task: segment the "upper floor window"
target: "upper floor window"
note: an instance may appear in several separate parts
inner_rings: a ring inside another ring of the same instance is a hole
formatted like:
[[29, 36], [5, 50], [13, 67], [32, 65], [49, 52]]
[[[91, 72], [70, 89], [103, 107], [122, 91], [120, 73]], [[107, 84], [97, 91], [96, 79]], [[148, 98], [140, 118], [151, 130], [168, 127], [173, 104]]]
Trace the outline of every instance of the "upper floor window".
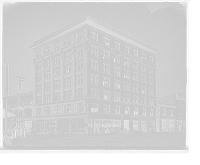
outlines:
[[103, 67], [104, 73], [110, 74], [110, 65], [105, 63], [103, 63]]
[[120, 106], [116, 105], [115, 106], [115, 114], [120, 114]]
[[81, 89], [77, 89], [76, 92], [76, 98], [83, 98], [84, 96], [84, 88], [79, 88]]
[[83, 39], [83, 31], [82, 31], [76, 34], [76, 41], [81, 41], [79, 40]]
[[120, 64], [120, 55], [114, 54], [114, 62]]
[[149, 98], [149, 105], [152, 105], [153, 107], [154, 103], [154, 98]]
[[51, 101], [51, 94], [48, 94], [44, 96], [44, 103], [50, 103]]
[[154, 89], [151, 87], [149, 87], [149, 95], [153, 96], [154, 94]]
[[127, 105], [125, 108], [125, 114], [130, 114], [130, 109]]
[[76, 78], [76, 85], [83, 85], [84, 83], [84, 74], [79, 74], [81, 75], [77, 75]]
[[141, 64], [141, 71], [144, 72], [146, 71], [146, 65], [145, 64]]
[[120, 50], [120, 44], [117, 42], [113, 43], [115, 44], [115, 48], [116, 50]]
[[141, 86], [141, 94], [146, 94], [146, 87], [145, 86]]
[[153, 85], [152, 84], [154, 83], [153, 78], [154, 77], [149, 76], [149, 84]]
[[84, 61], [82, 60], [83, 61], [78, 61], [76, 67], [77, 72], [83, 71], [84, 67]]
[[116, 101], [120, 101], [120, 93], [114, 92], [114, 100]]
[[142, 83], [146, 83], [146, 75], [141, 75], [141, 81]]
[[150, 109], [150, 116], [154, 116], [154, 109]]
[[60, 80], [56, 80], [58, 81], [54, 81], [54, 88], [55, 90], [59, 90], [60, 88]]
[[130, 91], [130, 83], [128, 82], [124, 82], [124, 90], [126, 91]]
[[93, 56], [98, 58], [98, 47], [91, 45], [91, 53]]
[[38, 58], [42, 57], [42, 50], [37, 50], [36, 54], [36, 58]]
[[67, 101], [72, 99], [72, 90], [67, 90], [69, 91], [65, 91], [64, 94], [64, 100], [68, 100]]
[[60, 101], [60, 92], [56, 93], [54, 93], [53, 98], [54, 102]]
[[60, 64], [60, 55], [56, 55], [54, 58], [54, 65], [56, 65]]
[[149, 59], [152, 64], [153, 62], [153, 57], [151, 56], [149, 56]]
[[142, 108], [142, 115], [146, 115], [146, 108]]
[[60, 68], [55, 68], [54, 71], [54, 76], [56, 77], [60, 76]]
[[124, 77], [126, 78], [130, 78], [130, 71], [129, 70], [125, 70], [124, 68]]
[[141, 57], [142, 60], [146, 60], [146, 55], [147, 54], [143, 53], [142, 52]]
[[148, 68], [149, 70], [149, 74], [153, 74], [153, 67], [149, 66]]
[[109, 101], [110, 97], [110, 91], [103, 90], [103, 93], [104, 99], [108, 99]]
[[103, 86], [108, 87], [110, 87], [110, 78], [106, 77], [103, 77]]
[[69, 64], [65, 66], [65, 74], [71, 74], [72, 70], [72, 66], [73, 65]]
[[106, 50], [103, 50], [103, 59], [108, 60], [110, 60], [110, 52]]
[[65, 87], [68, 88], [72, 86], [72, 77], [69, 77], [65, 79]]
[[165, 108], [163, 108], [163, 116], [166, 116], [167, 114], [167, 112]]
[[45, 92], [49, 92], [51, 89], [51, 83], [45, 83], [45, 87], [43, 88], [45, 88]]
[[49, 69], [51, 66], [51, 59], [46, 59], [45, 62], [45, 69]]
[[79, 58], [83, 57], [83, 47], [80, 47], [76, 49], [76, 57], [80, 57]]
[[61, 114], [61, 106], [60, 105], [56, 105], [54, 108], [55, 115], [56, 114]]
[[91, 103], [91, 112], [98, 112], [98, 104], [96, 103]]
[[37, 108], [36, 109], [36, 116], [41, 116], [42, 114], [42, 109], [43, 108], [39, 107]]
[[91, 75], [91, 84], [96, 85], [98, 85], [98, 75], [92, 74]]
[[124, 94], [124, 102], [130, 102], [130, 95], [128, 94]]
[[138, 115], [138, 107], [134, 107], [133, 109], [133, 113], [134, 115]]
[[128, 53], [129, 55], [129, 47], [127, 46], [125, 46], [125, 53]]
[[130, 59], [125, 57], [124, 58], [124, 66], [129, 67], [130, 65]]
[[133, 91], [134, 93], [138, 93], [138, 85], [137, 84], [133, 84]]
[[120, 89], [120, 80], [118, 80], [114, 79], [114, 88], [116, 89]]
[[110, 105], [106, 104], [104, 104], [104, 113], [110, 113]]
[[120, 68], [118, 67], [114, 67], [114, 75], [118, 77], [120, 77]]
[[104, 41], [105, 45], [109, 46], [110, 44], [110, 39], [109, 39], [105, 37], [104, 36]]
[[40, 61], [36, 63], [36, 71], [41, 71], [42, 69], [42, 61]]
[[91, 36], [92, 40], [97, 41], [98, 41], [98, 34], [94, 32], [91, 32]]
[[134, 61], [133, 62], [133, 68], [134, 70], [138, 70], [138, 62]]
[[141, 97], [141, 104], [145, 105], [146, 103], [146, 98], [145, 97]]
[[90, 64], [91, 66], [91, 70], [94, 71], [98, 71], [98, 61], [92, 60], [91, 59], [91, 64]]
[[98, 98], [99, 96], [99, 90], [94, 88], [92, 88], [90, 89], [91, 93], [91, 98]]
[[46, 80], [51, 78], [51, 72], [49, 71], [45, 71], [44, 74], [44, 79], [46, 79]]
[[138, 57], [138, 51], [136, 50], [134, 50], [134, 56], [137, 57]]
[[138, 74], [139, 73], [133, 72], [133, 80], [138, 81]]
[[49, 107], [44, 107], [44, 114], [46, 115], [50, 115], [50, 107], [48, 106]]
[[64, 52], [65, 56], [64, 54], [65, 61], [71, 61], [73, 58], [72, 51], [71, 51]]
[[133, 95], [133, 103], [138, 103], [138, 96], [137, 95]]
[[41, 82], [42, 80], [42, 74], [40, 73], [38, 74], [36, 74], [36, 80], [37, 82]]

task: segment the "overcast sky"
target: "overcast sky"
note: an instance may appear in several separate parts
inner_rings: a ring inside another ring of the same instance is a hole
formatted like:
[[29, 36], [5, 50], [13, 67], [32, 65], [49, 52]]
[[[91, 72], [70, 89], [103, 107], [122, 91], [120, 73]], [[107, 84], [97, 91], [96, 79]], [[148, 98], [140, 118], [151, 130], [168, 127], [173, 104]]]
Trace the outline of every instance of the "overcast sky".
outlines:
[[23, 85], [23, 92], [34, 91], [34, 81], [33, 52], [29, 47], [32, 43], [81, 17], [85, 16], [89, 16], [109, 25], [151, 45], [157, 49], [160, 53], [157, 57], [157, 96], [169, 95], [176, 92], [185, 92], [186, 84], [186, 12], [185, 4], [173, 3], [163, 3], [161, 4], [155, 3], [86, 3], [26, 3], [4, 4], [3, 21], [3, 54], [5, 57], [5, 62], [10, 65], [9, 85], [10, 89], [8, 94], [12, 95], [18, 92], [16, 76], [21, 76], [25, 77], [25, 81]]

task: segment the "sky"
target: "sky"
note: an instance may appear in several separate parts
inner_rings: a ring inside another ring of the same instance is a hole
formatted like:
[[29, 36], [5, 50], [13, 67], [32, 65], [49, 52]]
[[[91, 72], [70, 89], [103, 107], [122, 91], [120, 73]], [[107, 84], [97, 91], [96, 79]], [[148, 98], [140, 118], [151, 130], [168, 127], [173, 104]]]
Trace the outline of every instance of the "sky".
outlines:
[[68, 2], [54, 3], [42, 3], [30, 2], [28, 3], [16, 3], [12, 4], [4, 3], [3, 8], [3, 55], [5, 63], [9, 65], [9, 94], [14, 96], [18, 91], [18, 86], [16, 76], [21, 76], [25, 78], [23, 86], [22, 92], [34, 91], [34, 68], [33, 64], [34, 52], [30, 47], [34, 42], [55, 31], [84, 16], [89, 16], [111, 26], [153, 46], [159, 51], [157, 58], [157, 96], [163, 96], [170, 95], [177, 92], [181, 92], [185, 93], [186, 88], [187, 72], [186, 68], [187, 32], [186, 4], [182, 3], [135, 3], [131, 2], [119, 3], [108, 2], [104, 3], [90, 3], [82, 2], [72, 3]]

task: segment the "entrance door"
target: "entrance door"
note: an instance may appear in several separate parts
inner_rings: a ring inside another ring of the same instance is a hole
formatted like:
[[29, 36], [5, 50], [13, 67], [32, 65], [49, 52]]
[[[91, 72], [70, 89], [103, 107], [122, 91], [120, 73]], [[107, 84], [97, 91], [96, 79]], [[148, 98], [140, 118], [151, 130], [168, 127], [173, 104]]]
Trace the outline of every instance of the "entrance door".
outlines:
[[129, 120], [124, 120], [124, 129], [125, 131], [129, 131]]

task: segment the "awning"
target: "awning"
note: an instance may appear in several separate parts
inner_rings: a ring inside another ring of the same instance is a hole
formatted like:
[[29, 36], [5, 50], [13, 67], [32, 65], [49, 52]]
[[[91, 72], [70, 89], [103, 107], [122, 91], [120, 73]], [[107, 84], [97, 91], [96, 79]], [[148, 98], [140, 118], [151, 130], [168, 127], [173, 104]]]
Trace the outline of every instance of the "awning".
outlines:
[[[7, 117], [9, 118], [15, 116], [14, 114], [8, 111], [7, 112]], [[5, 118], [5, 114], [6, 112], [3, 108], [3, 118]]]

